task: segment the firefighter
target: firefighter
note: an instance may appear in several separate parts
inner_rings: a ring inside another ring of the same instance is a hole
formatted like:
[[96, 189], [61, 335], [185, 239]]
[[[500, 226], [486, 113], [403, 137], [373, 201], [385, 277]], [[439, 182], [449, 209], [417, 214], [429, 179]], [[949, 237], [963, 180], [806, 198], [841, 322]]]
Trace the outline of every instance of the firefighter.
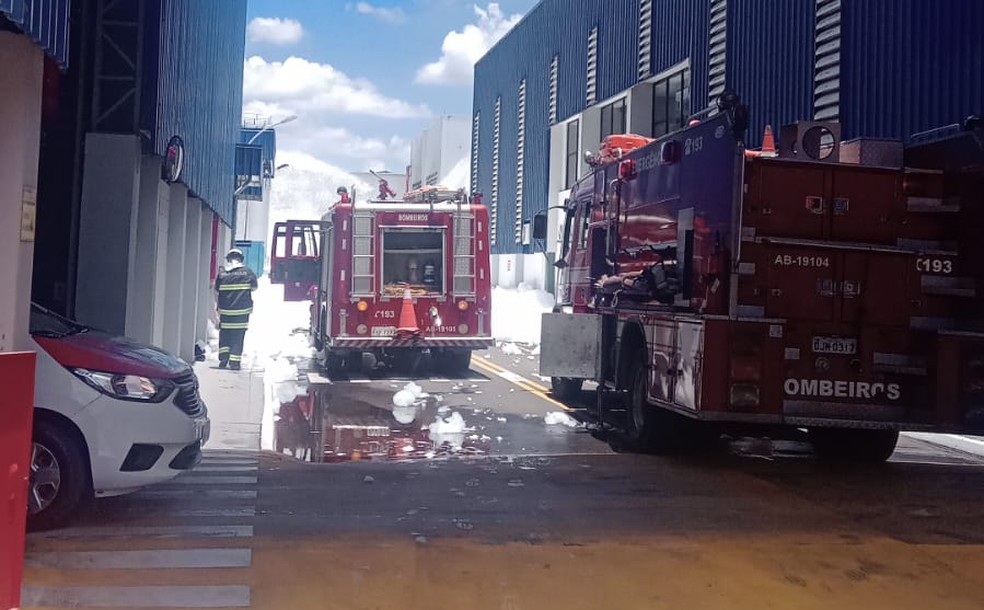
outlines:
[[437, 285], [437, 275], [436, 266], [433, 260], [428, 259], [424, 264], [423, 269], [423, 276], [422, 283], [429, 289], [434, 290]]
[[253, 271], [244, 265], [244, 258], [241, 250], [234, 248], [227, 253], [225, 270], [219, 274], [215, 281], [215, 288], [217, 292], [218, 311], [220, 318], [219, 351], [219, 368], [241, 369], [242, 354], [245, 335], [253, 305], [251, 292], [257, 289], [257, 278]]

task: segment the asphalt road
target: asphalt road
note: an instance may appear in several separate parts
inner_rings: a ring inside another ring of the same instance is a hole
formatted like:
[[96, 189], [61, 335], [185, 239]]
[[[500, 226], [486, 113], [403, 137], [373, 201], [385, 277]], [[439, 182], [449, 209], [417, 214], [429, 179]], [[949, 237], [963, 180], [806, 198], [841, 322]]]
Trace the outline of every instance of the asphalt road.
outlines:
[[[536, 358], [494, 350], [456, 380], [426, 375], [416, 380], [425, 393], [408, 412], [394, 413], [393, 396], [409, 381], [365, 372], [318, 386], [323, 396], [310, 407], [305, 434], [290, 436], [304, 459], [270, 453], [211, 451], [202, 467], [165, 486], [98, 503], [96, 511], [71, 529], [29, 536], [24, 607], [313, 608], [709, 608], [984, 609], [984, 459], [975, 454], [907, 437], [889, 463], [881, 466], [832, 466], [814, 459], [806, 445], [737, 438], [709, 455], [669, 458], [614, 453], [583, 428], [544, 422], [566, 407], [550, 399], [536, 373]], [[316, 437], [329, 450], [318, 456], [309, 437]], [[440, 419], [445, 429], [420, 431]], [[465, 429], [452, 425], [458, 412]]]

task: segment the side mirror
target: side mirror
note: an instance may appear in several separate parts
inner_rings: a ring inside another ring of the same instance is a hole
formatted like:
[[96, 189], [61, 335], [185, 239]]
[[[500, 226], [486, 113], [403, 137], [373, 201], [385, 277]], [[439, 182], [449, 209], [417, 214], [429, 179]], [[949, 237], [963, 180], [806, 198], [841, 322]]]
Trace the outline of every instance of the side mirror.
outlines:
[[534, 216], [532, 222], [532, 237], [539, 240], [546, 239], [547, 233], [547, 217], [545, 213], [541, 212]]

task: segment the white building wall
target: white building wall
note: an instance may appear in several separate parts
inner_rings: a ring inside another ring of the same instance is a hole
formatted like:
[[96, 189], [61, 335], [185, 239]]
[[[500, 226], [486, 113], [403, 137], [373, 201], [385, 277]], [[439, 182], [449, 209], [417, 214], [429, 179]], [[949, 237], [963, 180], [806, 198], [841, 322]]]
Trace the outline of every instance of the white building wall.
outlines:
[[[461, 160], [470, 158], [471, 140], [471, 118], [460, 116], [442, 116], [420, 134], [411, 144], [411, 159], [410, 172], [412, 188], [428, 184], [435, 184], [444, 181]], [[465, 172], [466, 178], [469, 172]]]
[[0, 71], [0, 116], [4, 119], [0, 131], [0, 149], [3, 161], [0, 165], [0, 287], [0, 352], [31, 349], [28, 334], [34, 244], [32, 235], [21, 232], [26, 199], [30, 226], [31, 202], [36, 200], [40, 135], [43, 63], [43, 51], [25, 36], [8, 32], [0, 32], [0, 55], [3, 59]]

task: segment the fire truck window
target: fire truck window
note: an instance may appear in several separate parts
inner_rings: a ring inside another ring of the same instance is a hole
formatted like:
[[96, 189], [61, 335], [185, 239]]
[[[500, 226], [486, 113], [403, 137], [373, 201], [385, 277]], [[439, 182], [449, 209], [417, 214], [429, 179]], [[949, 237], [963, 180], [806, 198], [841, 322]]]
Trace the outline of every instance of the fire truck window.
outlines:
[[382, 260], [383, 296], [401, 296], [407, 284], [415, 294], [444, 293], [445, 259], [445, 235], [443, 231], [430, 229], [389, 229], [383, 231]]
[[285, 258], [287, 253], [286, 252], [287, 245], [286, 234], [286, 226], [280, 225], [275, 227], [274, 250], [274, 258]]
[[586, 247], [588, 238], [588, 226], [591, 220], [591, 216], [590, 201], [584, 201], [579, 204], [580, 210], [579, 246], [582, 248]]

